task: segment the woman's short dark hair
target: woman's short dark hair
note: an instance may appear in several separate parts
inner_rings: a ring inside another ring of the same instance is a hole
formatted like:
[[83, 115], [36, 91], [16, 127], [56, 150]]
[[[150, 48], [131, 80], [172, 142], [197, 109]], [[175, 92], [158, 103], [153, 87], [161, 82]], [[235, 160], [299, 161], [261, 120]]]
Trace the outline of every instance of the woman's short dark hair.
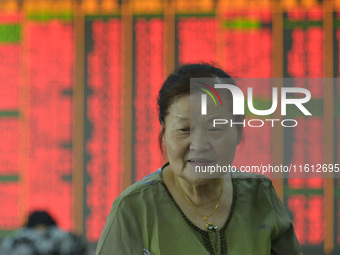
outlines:
[[160, 123], [163, 126], [159, 135], [159, 146], [163, 154], [162, 138], [164, 134], [165, 130], [164, 131], [165, 118], [168, 114], [169, 108], [175, 99], [190, 94], [190, 78], [231, 78], [227, 73], [215, 64], [205, 63], [196, 63], [192, 64], [187, 64], [183, 65], [177, 69], [167, 77], [161, 88], [159, 92], [158, 99], [158, 115]]

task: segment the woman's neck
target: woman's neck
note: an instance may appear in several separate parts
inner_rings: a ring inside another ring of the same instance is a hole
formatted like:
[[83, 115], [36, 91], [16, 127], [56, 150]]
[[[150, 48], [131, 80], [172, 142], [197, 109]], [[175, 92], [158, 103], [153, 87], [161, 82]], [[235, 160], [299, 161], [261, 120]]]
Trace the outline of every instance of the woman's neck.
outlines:
[[[182, 190], [187, 197], [197, 208], [209, 208], [215, 206], [221, 195], [222, 187], [222, 183], [225, 182], [227, 177], [218, 178], [214, 179], [206, 179], [205, 181], [198, 183], [193, 183], [189, 180], [183, 177], [176, 175], [172, 169], [168, 168], [166, 170], [166, 177], [171, 179], [171, 183], [175, 186], [178, 191]], [[176, 179], [177, 176], [177, 181]]]

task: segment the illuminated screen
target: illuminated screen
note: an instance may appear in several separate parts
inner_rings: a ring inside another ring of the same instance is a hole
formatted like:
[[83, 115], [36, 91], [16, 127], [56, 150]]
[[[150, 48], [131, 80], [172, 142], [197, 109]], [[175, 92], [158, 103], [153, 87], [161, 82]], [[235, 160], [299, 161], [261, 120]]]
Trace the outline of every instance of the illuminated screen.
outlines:
[[26, 92], [22, 95], [26, 104], [23, 110], [24, 117], [28, 118], [25, 127], [27, 138], [28, 155], [26, 179], [27, 194], [26, 195], [28, 211], [45, 208], [52, 212], [61, 228], [70, 229], [72, 225], [72, 215], [71, 186], [70, 178], [72, 169], [72, 102], [73, 80], [73, 24], [57, 19], [49, 21], [41, 22], [29, 19], [23, 31], [25, 56], [24, 63], [28, 66], [24, 78], [27, 83]]
[[89, 212], [85, 220], [86, 236], [88, 240], [93, 242], [97, 241], [105, 224], [108, 213], [114, 198], [118, 196], [120, 192], [120, 174], [121, 170], [120, 143], [122, 131], [121, 124], [122, 115], [121, 108], [121, 95], [124, 90], [121, 86], [121, 74], [124, 70], [121, 64], [121, 31], [122, 27], [120, 19], [114, 18], [106, 20], [96, 19], [94, 20], [88, 17], [85, 24], [85, 34], [86, 40], [85, 45], [86, 67], [85, 106], [86, 111], [85, 120], [85, 127], [84, 140], [86, 141], [85, 148], [85, 172], [86, 204], [84, 209]]
[[[231, 77], [250, 78], [270, 78], [272, 73], [272, 23], [271, 10], [254, 10], [229, 12], [228, 11], [222, 12], [223, 21], [222, 22], [223, 31], [222, 35], [225, 42], [223, 49], [226, 70], [230, 70]], [[272, 144], [272, 128], [268, 125], [260, 129], [245, 127], [243, 140], [240, 147], [238, 146], [235, 158], [233, 164], [238, 167], [243, 166], [259, 165], [272, 163]], [[254, 97], [254, 101], [263, 102], [270, 102], [272, 95], [271, 91], [272, 89], [271, 85], [267, 83], [261, 83], [261, 86], [255, 86], [253, 89]], [[242, 89], [244, 94], [246, 94], [246, 84], [239, 84], [240, 88]], [[246, 119], [251, 116], [246, 114]]]
[[160, 126], [157, 115], [157, 100], [158, 92], [165, 78], [164, 71], [164, 50], [163, 46], [164, 36], [164, 23], [162, 19], [158, 18], [153, 18], [148, 20], [143, 18], [139, 18], [134, 21], [135, 44], [134, 49], [135, 62], [134, 67], [134, 97], [133, 101], [134, 117], [134, 158], [135, 180], [139, 181], [144, 177], [162, 166], [163, 160], [158, 143], [158, 135], [160, 132]]
[[[164, 80], [172, 70], [182, 64], [200, 61], [217, 63], [233, 77], [248, 78], [270, 78], [275, 77], [298, 78], [325, 78], [325, 64], [330, 63], [326, 53], [327, 35], [323, 5], [315, 3], [303, 8], [287, 4], [278, 11], [262, 1], [257, 7], [242, 0], [235, 6], [231, 1], [178, 1], [167, 9], [162, 1], [137, 1], [129, 10], [119, 1], [83, 1], [81, 8], [66, 7], [49, 9], [47, 1], [41, 1], [32, 9], [24, 4], [20, 11], [8, 0], [0, 2], [10, 3], [0, 10], [0, 203], [5, 210], [0, 210], [0, 238], [24, 224], [28, 211], [47, 208], [63, 230], [76, 230], [94, 244], [98, 241], [114, 199], [130, 184], [139, 180], [161, 167], [165, 160], [159, 149], [158, 136], [161, 128], [157, 114], [157, 94]], [[314, 116], [309, 118], [293, 113], [299, 124], [296, 128], [281, 130], [282, 142], [269, 125], [259, 129], [245, 127], [244, 140], [237, 150], [234, 165], [275, 164], [274, 146], [282, 145], [281, 157], [284, 164], [317, 164], [325, 161], [325, 138], [329, 129], [324, 125], [328, 108], [324, 109], [326, 89], [316, 82], [305, 85], [312, 92], [311, 110]], [[332, 255], [340, 252], [340, 180], [334, 179], [334, 196], [325, 195], [325, 180], [317, 178], [286, 178], [276, 187], [291, 215], [299, 241], [308, 254], [323, 254], [327, 236], [325, 230], [327, 220], [334, 225]], [[334, 77], [340, 76], [340, 14], [333, 8], [333, 65]], [[338, 163], [340, 158], [340, 115], [339, 110], [340, 84], [335, 84], [334, 109], [334, 162]], [[272, 101], [271, 84], [254, 88], [254, 101], [268, 105]], [[334, 206], [334, 217], [329, 218], [324, 208], [331, 199]], [[126, 137], [131, 138], [131, 142], [126, 142]], [[127, 151], [132, 152], [127, 156], [123, 154]], [[82, 217], [78, 222], [78, 212]]]
[[[340, 23], [337, 23], [334, 27], [334, 71], [335, 69], [334, 77], [340, 77], [340, 31], [339, 26], [340, 28]], [[335, 114], [335, 131], [336, 135], [335, 138], [338, 142], [340, 139], [340, 113], [339, 111], [340, 107], [339, 103], [340, 93], [340, 85], [338, 79], [335, 85], [335, 91], [334, 96], [335, 104], [334, 108]], [[338, 245], [340, 245], [340, 197], [338, 194], [335, 199], [335, 214], [337, 230], [336, 232], [335, 230], [336, 236], [335, 238]], [[335, 144], [335, 149], [336, 153], [335, 154], [336, 162], [340, 162], [340, 143]], [[334, 15], [334, 21], [339, 22], [340, 18], [340, 12], [336, 12]], [[340, 185], [340, 179], [334, 181], [338, 192]]]
[[[285, 42], [284, 49], [286, 65], [285, 67], [286, 77], [298, 78], [307, 77], [312, 78], [323, 77], [323, 44], [322, 9], [316, 8], [307, 12], [297, 10], [286, 13], [284, 19], [284, 34]], [[319, 178], [289, 178], [286, 185], [287, 193], [293, 192], [297, 195], [287, 196], [288, 206], [292, 213], [294, 221], [293, 221], [299, 242], [303, 245], [320, 246], [323, 241], [325, 223], [323, 214], [324, 210], [324, 198], [322, 195], [323, 179]], [[323, 114], [314, 107], [322, 107], [322, 103], [323, 95], [322, 86], [316, 82], [305, 86], [313, 95], [313, 118], [309, 119], [304, 119], [304, 117], [296, 116], [299, 124], [293, 131], [285, 130], [284, 136], [286, 141], [292, 140], [292, 143], [285, 143], [285, 159], [287, 163], [292, 163], [298, 165], [307, 163], [312, 164], [318, 164], [318, 162], [324, 162], [324, 142]], [[298, 87], [302, 84], [294, 84]], [[312, 195], [316, 193], [321, 195]]]
[[189, 63], [203, 60], [206, 62], [210, 62], [215, 61], [216, 57], [216, 52], [215, 47], [216, 43], [215, 20], [213, 17], [209, 18], [203, 17], [192, 18], [186, 17], [182, 17], [177, 19], [177, 29], [178, 51], [178, 60], [179, 64]]

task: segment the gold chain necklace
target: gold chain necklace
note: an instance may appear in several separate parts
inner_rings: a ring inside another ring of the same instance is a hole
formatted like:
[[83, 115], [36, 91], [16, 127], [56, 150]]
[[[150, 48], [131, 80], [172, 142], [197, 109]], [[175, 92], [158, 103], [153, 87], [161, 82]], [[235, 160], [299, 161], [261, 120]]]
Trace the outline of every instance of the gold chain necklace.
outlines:
[[220, 204], [221, 199], [223, 192], [223, 190], [224, 182], [222, 178], [222, 186], [220, 195], [217, 203], [213, 211], [207, 216], [203, 216], [194, 205], [187, 196], [183, 190], [178, 180], [178, 178], [176, 174], [175, 176], [176, 180], [181, 192], [186, 199], [189, 203], [195, 210], [204, 220], [206, 224], [206, 229], [209, 230], [217, 230], [218, 226], [214, 226], [213, 224], [208, 221], [208, 218], [212, 216], [215, 212], [219, 206]]

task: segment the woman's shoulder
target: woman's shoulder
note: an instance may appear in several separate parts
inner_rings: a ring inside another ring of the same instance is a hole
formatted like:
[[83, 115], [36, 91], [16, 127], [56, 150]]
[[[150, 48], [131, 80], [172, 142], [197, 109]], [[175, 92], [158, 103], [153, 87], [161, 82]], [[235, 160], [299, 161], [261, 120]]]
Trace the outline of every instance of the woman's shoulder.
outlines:
[[160, 167], [159, 169], [152, 173], [144, 177], [142, 180], [138, 181], [130, 186], [126, 189], [122, 193], [119, 197], [120, 199], [125, 198], [130, 198], [135, 196], [139, 196], [142, 193], [154, 192], [155, 189], [159, 189], [163, 182], [162, 175], [162, 171]]
[[115, 198], [112, 205], [111, 210], [112, 217], [119, 217], [116, 215], [122, 214], [126, 215], [124, 217], [130, 213], [134, 215], [138, 211], [142, 211], [151, 206], [156, 204], [160, 201], [166, 200], [166, 191], [162, 177], [162, 173], [161, 169], [159, 169], [145, 177], [141, 180], [133, 184], [123, 191], [119, 196]]

